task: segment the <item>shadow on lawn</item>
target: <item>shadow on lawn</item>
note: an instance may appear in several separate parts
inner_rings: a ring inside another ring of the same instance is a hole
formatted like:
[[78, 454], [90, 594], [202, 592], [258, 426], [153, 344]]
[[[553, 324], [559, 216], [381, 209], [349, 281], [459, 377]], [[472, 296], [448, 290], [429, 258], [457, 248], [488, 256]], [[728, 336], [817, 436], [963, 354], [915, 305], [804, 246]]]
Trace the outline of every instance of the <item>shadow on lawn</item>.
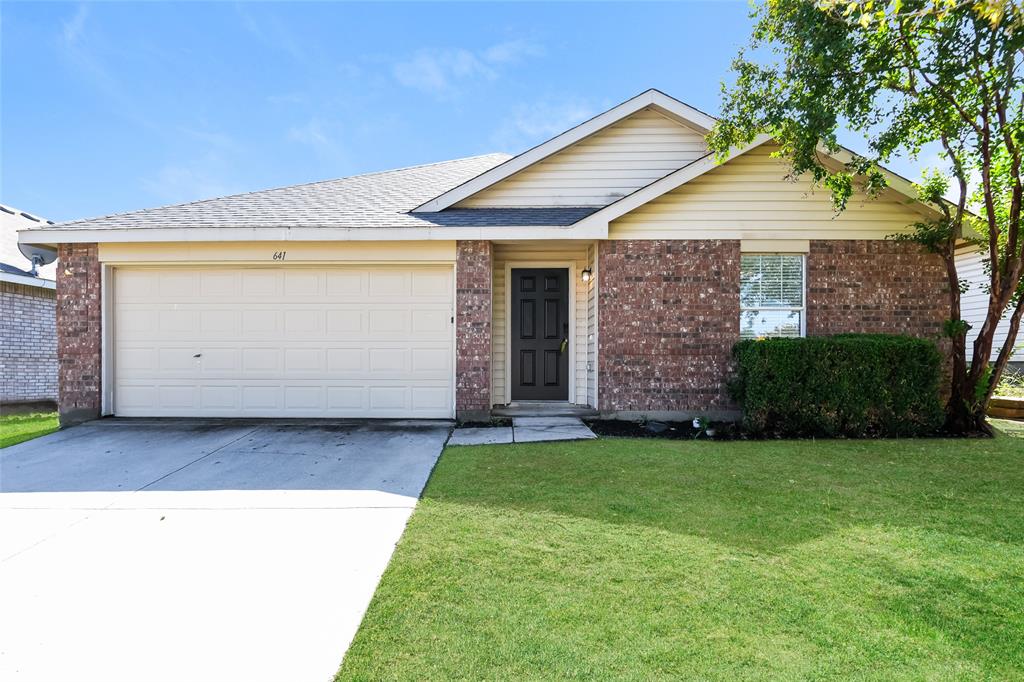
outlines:
[[990, 440], [950, 440], [693, 442], [615, 439], [597, 441], [484, 446], [446, 450], [425, 492], [425, 499], [501, 509], [548, 512], [623, 525], [638, 525], [703, 537], [744, 550], [771, 553], [853, 526], [902, 526], [934, 530], [953, 535], [1018, 544], [1024, 541], [1024, 428], [1013, 437], [1005, 434]]

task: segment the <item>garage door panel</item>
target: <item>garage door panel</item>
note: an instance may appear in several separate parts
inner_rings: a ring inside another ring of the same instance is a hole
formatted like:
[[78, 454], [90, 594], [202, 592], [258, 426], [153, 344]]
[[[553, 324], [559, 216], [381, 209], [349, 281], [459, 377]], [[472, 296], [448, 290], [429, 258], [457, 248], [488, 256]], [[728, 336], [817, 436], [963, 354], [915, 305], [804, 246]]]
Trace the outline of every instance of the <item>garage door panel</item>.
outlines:
[[200, 407], [204, 410], [225, 410], [234, 411], [240, 405], [239, 386], [203, 386], [200, 390]]
[[234, 271], [201, 271], [199, 275], [199, 287], [202, 299], [206, 300], [224, 298], [236, 300], [241, 296], [241, 273]]
[[365, 373], [368, 365], [367, 360], [368, 350], [361, 347], [354, 348], [330, 348], [326, 350], [327, 371], [333, 375], [342, 376], [349, 374], [361, 375]]
[[442, 386], [419, 386], [411, 388], [411, 406], [413, 410], [440, 410], [444, 408], [446, 402], [449, 398], [449, 394], [446, 387]]
[[355, 386], [328, 386], [326, 390], [327, 409], [332, 411], [355, 412], [363, 412], [367, 409], [366, 400], [366, 391], [362, 385]]
[[332, 271], [327, 273], [325, 277], [326, 285], [326, 295], [329, 297], [352, 297], [361, 296], [365, 293], [366, 287], [367, 273], [358, 271], [340, 272], [342, 271]]
[[284, 272], [284, 294], [286, 298], [296, 297], [319, 298], [323, 297], [323, 273], [319, 272], [303, 270], [294, 270]]
[[274, 309], [256, 309], [242, 311], [242, 333], [248, 337], [278, 338], [283, 330], [282, 320], [284, 312]]
[[169, 409], [190, 409], [197, 405], [199, 396], [202, 387], [191, 385], [161, 385], [157, 390], [159, 405], [164, 408]]
[[409, 273], [400, 271], [370, 271], [368, 275], [368, 295], [373, 298], [396, 299], [407, 301], [412, 294]]
[[433, 298], [443, 301], [450, 300], [452, 295], [452, 281], [450, 276], [443, 272], [434, 272], [423, 271], [411, 273], [411, 280], [412, 294], [420, 299]]
[[288, 339], [324, 338], [326, 323], [326, 317], [324, 309], [285, 310], [284, 325], [284, 336]]
[[326, 368], [325, 351], [321, 349], [308, 349], [286, 348], [282, 350], [284, 355], [284, 368], [287, 375], [291, 376], [297, 373], [311, 373], [318, 376], [324, 374]]
[[119, 341], [146, 340], [159, 337], [158, 330], [158, 310], [127, 304], [119, 304], [120, 317], [117, 328]]
[[305, 416], [450, 417], [453, 411], [452, 267], [241, 268], [229, 269], [182, 267], [171, 272], [172, 268], [116, 269], [115, 274], [115, 413], [130, 416]]
[[242, 349], [242, 377], [257, 378], [261, 375], [266, 379], [268, 374], [278, 376], [282, 371], [281, 354], [281, 349], [274, 347], [270, 348], [248, 348]]
[[282, 290], [282, 281], [283, 277], [281, 271], [255, 270], [247, 270], [242, 272], [242, 295], [246, 300], [278, 298]]
[[450, 308], [442, 308], [438, 309], [412, 310], [411, 326], [413, 333], [419, 335], [430, 335], [434, 338], [445, 338], [451, 331]]
[[311, 386], [295, 385], [289, 385], [285, 387], [285, 411], [294, 411], [319, 410], [323, 408], [323, 387], [318, 385]]
[[241, 387], [242, 413], [273, 413], [282, 409], [282, 395], [277, 384], [271, 385], [247, 385]]

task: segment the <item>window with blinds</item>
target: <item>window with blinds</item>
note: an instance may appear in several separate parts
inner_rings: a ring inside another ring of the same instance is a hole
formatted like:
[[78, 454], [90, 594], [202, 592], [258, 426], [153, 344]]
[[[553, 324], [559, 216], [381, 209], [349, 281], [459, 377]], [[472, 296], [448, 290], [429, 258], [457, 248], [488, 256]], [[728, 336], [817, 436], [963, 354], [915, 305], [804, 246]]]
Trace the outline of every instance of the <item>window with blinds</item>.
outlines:
[[805, 296], [805, 278], [804, 257], [800, 255], [764, 255], [741, 255], [740, 292], [740, 306], [741, 312], [740, 335], [743, 340], [765, 337], [800, 337], [804, 332]]

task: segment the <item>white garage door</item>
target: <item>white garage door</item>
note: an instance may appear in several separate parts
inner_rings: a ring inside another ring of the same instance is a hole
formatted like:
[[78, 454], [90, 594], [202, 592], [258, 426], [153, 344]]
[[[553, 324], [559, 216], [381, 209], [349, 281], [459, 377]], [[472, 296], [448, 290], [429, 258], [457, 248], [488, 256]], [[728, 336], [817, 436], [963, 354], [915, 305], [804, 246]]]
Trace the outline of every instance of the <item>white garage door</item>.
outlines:
[[380, 417], [449, 417], [453, 415], [453, 269], [449, 266], [359, 267], [274, 268], [206, 267], [116, 268], [114, 298], [114, 413], [123, 416]]

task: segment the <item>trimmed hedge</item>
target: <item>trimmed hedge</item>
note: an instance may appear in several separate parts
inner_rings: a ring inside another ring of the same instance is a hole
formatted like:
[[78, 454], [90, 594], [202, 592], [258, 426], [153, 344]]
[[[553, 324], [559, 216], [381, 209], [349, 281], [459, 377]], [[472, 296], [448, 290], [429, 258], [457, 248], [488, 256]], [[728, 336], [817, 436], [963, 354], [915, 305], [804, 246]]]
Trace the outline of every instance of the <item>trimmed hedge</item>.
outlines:
[[730, 386], [730, 392], [742, 409], [744, 430], [751, 435], [762, 437], [870, 437], [923, 436], [936, 434], [944, 421], [940, 395], [940, 381], [943, 359], [935, 343], [928, 340], [904, 336], [869, 334], [845, 334], [836, 336], [787, 339], [779, 338], [738, 342], [733, 351], [737, 364], [737, 376]]

